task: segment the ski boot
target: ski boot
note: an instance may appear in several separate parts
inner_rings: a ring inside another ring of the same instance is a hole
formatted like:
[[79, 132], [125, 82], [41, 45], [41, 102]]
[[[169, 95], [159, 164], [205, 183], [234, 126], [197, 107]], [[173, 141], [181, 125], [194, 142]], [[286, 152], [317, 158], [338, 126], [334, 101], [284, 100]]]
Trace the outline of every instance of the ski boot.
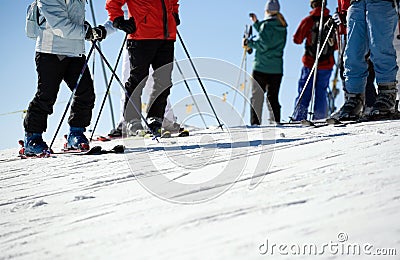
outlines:
[[32, 133], [26, 132], [25, 135], [24, 139], [23, 146], [21, 149], [20, 154], [23, 154], [29, 156], [33, 156], [46, 153], [48, 149], [48, 145], [43, 141], [42, 137], [42, 133]]
[[345, 96], [345, 102], [341, 108], [340, 109], [337, 115], [331, 117], [341, 121], [345, 121], [358, 120], [362, 115], [364, 104], [364, 96], [366, 95], [359, 93], [361, 94], [347, 93], [346, 91]]
[[116, 128], [112, 129], [108, 135], [109, 137], [113, 138], [122, 137], [122, 134], [123, 122], [120, 122]]
[[65, 146], [65, 149], [70, 150], [89, 150], [89, 142], [88, 140], [84, 134], [85, 128], [81, 127], [72, 127], [71, 125], [69, 133], [67, 137], [67, 142]]
[[179, 133], [181, 128], [181, 125], [177, 123], [166, 118], [164, 118], [162, 125], [163, 130], [168, 131], [172, 133]]
[[136, 136], [139, 131], [140, 133], [142, 129], [143, 131], [143, 125], [142, 127], [141, 119], [134, 119], [130, 121], [126, 124], [126, 132], [128, 136]]
[[163, 120], [161, 118], [155, 117], [151, 117], [147, 119], [149, 130], [153, 135], [153, 136], [158, 137], [161, 135], [162, 128], [162, 124]]
[[372, 119], [383, 119], [388, 118], [388, 119], [397, 112], [396, 106], [396, 102], [397, 90], [396, 83], [390, 83], [386, 84], [378, 84], [378, 95], [371, 111], [368, 116]]

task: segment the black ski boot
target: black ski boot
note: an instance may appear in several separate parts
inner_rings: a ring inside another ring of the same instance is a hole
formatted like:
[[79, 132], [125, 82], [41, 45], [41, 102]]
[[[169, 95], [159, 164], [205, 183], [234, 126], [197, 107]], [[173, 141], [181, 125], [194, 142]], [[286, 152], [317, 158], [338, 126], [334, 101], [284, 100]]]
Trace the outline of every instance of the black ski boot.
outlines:
[[389, 83], [385, 84], [378, 84], [378, 95], [369, 116], [373, 118], [390, 117], [390, 115], [395, 114], [396, 112], [396, 106], [397, 88], [396, 83]]
[[336, 120], [337, 119], [343, 121], [358, 120], [361, 116], [363, 111], [364, 103], [364, 94], [362, 93], [358, 94], [350, 93], [345, 92], [345, 102], [338, 112]]
[[150, 128], [149, 131], [155, 136], [161, 136], [162, 125], [163, 119], [161, 118], [155, 117], [151, 117], [147, 119], [148, 127]]
[[125, 122], [121, 121], [117, 126], [116, 128], [112, 129], [108, 135], [109, 137], [113, 138], [122, 137], [123, 135], [123, 127], [125, 127]]

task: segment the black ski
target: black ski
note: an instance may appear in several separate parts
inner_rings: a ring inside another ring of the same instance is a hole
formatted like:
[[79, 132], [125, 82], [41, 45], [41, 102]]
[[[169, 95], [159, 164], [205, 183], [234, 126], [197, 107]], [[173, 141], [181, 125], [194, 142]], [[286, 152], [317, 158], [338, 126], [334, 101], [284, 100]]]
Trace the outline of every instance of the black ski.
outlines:
[[104, 154], [113, 153], [117, 154], [124, 153], [125, 149], [126, 148], [122, 145], [117, 145], [110, 149], [104, 149], [100, 146], [95, 146], [91, 148], [88, 150], [71, 150], [63, 151], [59, 153], [52, 153], [55, 154], [64, 154], [83, 155], [99, 155]]

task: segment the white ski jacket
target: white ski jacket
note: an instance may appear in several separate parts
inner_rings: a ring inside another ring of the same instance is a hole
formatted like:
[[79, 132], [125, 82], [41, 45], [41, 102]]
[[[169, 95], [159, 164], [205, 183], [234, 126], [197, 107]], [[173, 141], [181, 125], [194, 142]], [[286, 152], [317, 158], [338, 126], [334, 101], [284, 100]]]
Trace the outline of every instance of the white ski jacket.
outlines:
[[41, 25], [38, 34], [35, 50], [39, 52], [70, 56], [71, 57], [82, 56], [85, 52], [85, 30], [84, 26], [85, 16], [85, 0], [37, 0], [37, 4], [41, 15], [45, 17], [46, 21]]

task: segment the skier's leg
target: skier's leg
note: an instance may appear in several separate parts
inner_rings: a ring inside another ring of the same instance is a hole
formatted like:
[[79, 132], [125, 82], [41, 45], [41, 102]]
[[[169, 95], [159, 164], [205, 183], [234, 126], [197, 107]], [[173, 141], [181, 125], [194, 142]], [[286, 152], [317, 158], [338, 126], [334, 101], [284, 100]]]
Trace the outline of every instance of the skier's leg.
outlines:
[[370, 45], [371, 55], [370, 57], [375, 69], [376, 77], [376, 81], [378, 85], [378, 95], [372, 110], [373, 114], [382, 114], [395, 112], [395, 107], [397, 95], [397, 82], [396, 77], [398, 69], [396, 58], [396, 52], [393, 45], [394, 35], [397, 24], [397, 14], [392, 2], [384, 1], [371, 1], [367, 3], [367, 10], [366, 14], [367, 18], [368, 33]]
[[313, 118], [314, 120], [323, 119], [327, 117], [327, 89], [329, 86], [329, 82], [332, 72], [332, 70], [318, 70], [316, 86], [315, 91], [314, 113]]
[[252, 76], [252, 96], [250, 100], [251, 101], [250, 114], [250, 124], [253, 125], [260, 125], [262, 120], [261, 121], [262, 115], [262, 111], [264, 100], [264, 95], [266, 90], [267, 80], [267, 74], [257, 71], [253, 71]]
[[[124, 117], [126, 122], [141, 120], [141, 115], [137, 112], [141, 112], [141, 99], [142, 91], [146, 83], [146, 81], [149, 75], [149, 70], [151, 62], [156, 54], [157, 46], [154, 41], [150, 41], [144, 40], [140, 41], [132, 40], [128, 40], [127, 44], [128, 48], [130, 64], [130, 75], [125, 85], [126, 89], [131, 100], [135, 106], [134, 108], [128, 98], [125, 98], [125, 104], [124, 106], [125, 110]], [[140, 111], [136, 111], [137, 108]]]
[[281, 117], [281, 106], [279, 102], [279, 92], [282, 78], [283, 74], [268, 74], [267, 93], [267, 98], [269, 102], [270, 115], [274, 115], [274, 120], [276, 123], [280, 123]]
[[[313, 77], [308, 83], [306, 87], [305, 84], [306, 82], [312, 69], [305, 67], [303, 67], [301, 71], [301, 75], [299, 80], [298, 83], [298, 95], [295, 100], [295, 107], [297, 104], [297, 108], [294, 114], [294, 116], [293, 120], [296, 121], [300, 121], [306, 119], [307, 119], [308, 109], [309, 103], [311, 99], [312, 91]], [[300, 96], [302, 92], [304, 87], [306, 88], [301, 99], [299, 104], [299, 102]]]
[[46, 131], [47, 125], [47, 116], [53, 113], [53, 106], [56, 100], [60, 85], [63, 78], [64, 70], [63, 62], [54, 54], [36, 53], [35, 61], [36, 63], [36, 68], [38, 76], [38, 82], [37, 91], [32, 101], [30, 102], [26, 116], [24, 120], [24, 127], [26, 132], [39, 133]]
[[[126, 127], [126, 123], [124, 119], [125, 101], [126, 97], [125, 96], [125, 91], [123, 88], [119, 88], [120, 90], [120, 113], [118, 122], [114, 129], [111, 130], [108, 135], [111, 137], [121, 137], [125, 131]], [[121, 80], [125, 85], [128, 80], [130, 72], [130, 68], [129, 55], [126, 45], [122, 53], [122, 71]]]
[[174, 41], [169, 41], [163, 40], [158, 42], [159, 46], [156, 55], [153, 60], [152, 65], [154, 71], [153, 76], [154, 82], [153, 89], [150, 95], [147, 117], [150, 118], [157, 118], [163, 120], [167, 103], [167, 99], [170, 93], [170, 89], [172, 86], [172, 81], [171, 76], [173, 67], [174, 51]]
[[[94, 106], [95, 96], [93, 82], [92, 78], [90, 74], [89, 68], [86, 68], [83, 74], [79, 84], [76, 90], [72, 105], [71, 106], [71, 112], [69, 117], [68, 122], [71, 127], [75, 127], [84, 128], [90, 125], [92, 114], [92, 110]], [[73, 90], [79, 77], [86, 60], [85, 56], [81, 57], [69, 57], [65, 58], [68, 65], [64, 77], [64, 79], [70, 89]]]
[[[121, 79], [124, 84], [128, 81], [130, 74], [130, 67], [129, 54], [127, 49], [126, 47], [123, 51], [122, 68], [122, 75]], [[123, 126], [124, 122], [124, 112], [125, 102], [126, 96], [125, 98], [125, 93], [124, 89], [120, 88], [121, 93], [120, 104], [120, 116], [119, 125], [122, 124]]]
[[345, 69], [344, 73], [345, 79], [345, 84], [347, 92], [353, 94], [359, 94], [364, 93], [368, 74], [368, 65], [365, 58], [369, 50], [366, 17], [365, 13], [366, 11], [366, 0], [362, 0], [353, 3], [349, 9], [347, 18], [348, 22], [347, 28], [348, 34], [348, 42], [345, 49], [344, 56], [344, 65]]

